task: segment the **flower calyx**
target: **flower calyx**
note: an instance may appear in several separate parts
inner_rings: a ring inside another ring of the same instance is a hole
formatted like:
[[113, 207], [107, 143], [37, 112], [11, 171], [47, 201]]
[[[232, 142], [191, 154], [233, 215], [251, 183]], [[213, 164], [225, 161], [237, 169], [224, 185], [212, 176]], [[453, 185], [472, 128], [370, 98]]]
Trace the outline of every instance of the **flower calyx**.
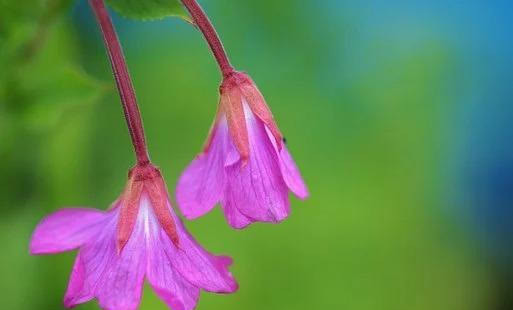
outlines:
[[261, 120], [270, 131], [275, 139], [279, 150], [281, 150], [283, 137], [274, 120], [272, 113], [267, 105], [263, 96], [254, 82], [247, 74], [243, 72], [233, 71], [232, 73], [224, 77], [223, 81], [220, 87], [220, 104], [217, 119], [219, 119], [219, 114], [224, 114], [226, 117], [230, 134], [243, 162], [247, 162], [250, 155], [250, 150], [247, 126], [248, 126], [247, 120], [250, 116], [245, 113], [251, 113]]
[[117, 238], [116, 243], [119, 254], [128, 242], [136, 223], [142, 201], [141, 197], [146, 194], [154, 213], [163, 229], [175, 246], [179, 247], [179, 239], [176, 228], [176, 225], [170, 210], [170, 206], [168, 200], [167, 189], [162, 177], [159, 169], [150, 163], [146, 163], [141, 165], [139, 164], [129, 170], [127, 184], [123, 193], [119, 200], [118, 206], [120, 209], [117, 232]]

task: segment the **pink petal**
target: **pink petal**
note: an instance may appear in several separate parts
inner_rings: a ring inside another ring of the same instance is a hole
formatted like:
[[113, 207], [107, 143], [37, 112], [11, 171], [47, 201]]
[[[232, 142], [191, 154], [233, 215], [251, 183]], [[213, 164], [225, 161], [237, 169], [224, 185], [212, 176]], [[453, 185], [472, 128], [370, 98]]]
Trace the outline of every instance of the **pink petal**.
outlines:
[[68, 208], [54, 212], [43, 219], [37, 226], [32, 236], [30, 244], [30, 254], [46, 254], [55, 253], [72, 250], [81, 246], [97, 233], [106, 217], [106, 213], [102, 211], [94, 209], [78, 208]]
[[288, 193], [288, 189], [281, 175], [279, 163], [279, 159], [261, 121], [253, 115], [250, 109], [245, 106], [246, 118], [247, 118], [251, 152], [248, 163], [245, 167], [240, 160], [234, 164], [226, 168], [228, 183], [225, 194], [225, 203], [229, 210], [237, 209], [242, 214], [253, 221], [278, 222], [286, 218], [290, 212]]
[[139, 304], [141, 296], [146, 263], [146, 258], [144, 236], [144, 222], [139, 215], [131, 237], [121, 253], [117, 254], [116, 239], [116, 230], [119, 213], [119, 208], [108, 213], [110, 218], [105, 222], [102, 230], [92, 239], [81, 248], [75, 263], [64, 301], [65, 307], [71, 307], [96, 297], [101, 308], [107, 310], [136, 310]]
[[297, 197], [301, 199], [305, 199], [309, 196], [309, 192], [293, 159], [285, 145], [284, 144], [280, 152], [280, 168], [285, 182], [289, 188]]
[[284, 180], [288, 187], [298, 198], [302, 199], [306, 199], [309, 195], [308, 190], [294, 161], [292, 157], [285, 144], [283, 142], [281, 150], [277, 147], [273, 134], [269, 128], [265, 127], [268, 136], [275, 150], [279, 156], [280, 170], [282, 174]]
[[88, 294], [82, 293], [84, 286], [86, 276], [85, 273], [84, 266], [81, 260], [80, 255], [78, 255], [75, 260], [68, 285], [67, 291], [64, 299], [64, 303], [65, 307], [70, 308], [78, 304], [83, 303], [88, 301], [94, 297], [92, 293]]
[[[160, 242], [165, 242], [169, 243], [169, 237], [165, 240], [161, 241], [160, 228], [154, 214], [151, 214], [148, 223], [148, 230], [147, 234], [148, 246], [147, 248], [148, 254], [147, 277], [150, 284], [157, 294], [168, 306], [174, 310], [189, 310], [194, 309], [199, 298], [200, 289], [189, 282], [179, 273], [174, 270], [172, 266], [170, 257], [168, 257]], [[148, 212], [152, 213], [151, 208]]]
[[177, 202], [181, 212], [187, 219], [193, 219], [201, 216], [208, 212], [220, 201], [225, 183], [224, 162], [224, 154], [228, 137], [226, 119], [223, 119], [212, 132], [213, 136], [210, 145], [205, 153], [200, 154], [185, 170], [179, 179], [176, 191]]
[[174, 213], [170, 204], [168, 204], [176, 224], [179, 237], [179, 247], [176, 248], [161, 228], [159, 235], [162, 247], [171, 264], [173, 269], [177, 271], [189, 282], [195, 286], [211, 292], [222, 293], [230, 293], [238, 290], [238, 285], [227, 268], [231, 263], [231, 259], [224, 257], [219, 257], [211, 254], [202, 248], [186, 230], [181, 221]]
[[232, 203], [235, 200], [231, 196], [232, 191], [228, 188], [225, 193], [225, 197], [226, 197], [222, 203], [222, 207], [226, 218], [230, 226], [237, 229], [242, 229], [246, 227], [254, 221], [249, 218], [240, 212]]

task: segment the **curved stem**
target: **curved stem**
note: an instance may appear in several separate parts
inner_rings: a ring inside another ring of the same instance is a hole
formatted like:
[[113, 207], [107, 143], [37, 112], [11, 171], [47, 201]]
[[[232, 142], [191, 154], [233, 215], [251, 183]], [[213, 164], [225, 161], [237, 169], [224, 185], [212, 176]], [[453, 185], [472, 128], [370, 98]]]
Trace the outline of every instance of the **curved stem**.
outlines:
[[219, 66], [224, 77], [230, 75], [234, 70], [229, 61], [228, 57], [217, 33], [215, 29], [203, 10], [196, 0], [180, 0], [186, 8], [190, 14], [194, 22], [198, 27], [202, 33], [206, 40]]
[[132, 83], [120, 43], [107, 10], [106, 9], [103, 0], [88, 0], [95, 14], [103, 35], [104, 41], [111, 64], [114, 76], [120, 96], [126, 120], [136, 155], [138, 165], [143, 165], [149, 163], [149, 158], [146, 145], [143, 126]]

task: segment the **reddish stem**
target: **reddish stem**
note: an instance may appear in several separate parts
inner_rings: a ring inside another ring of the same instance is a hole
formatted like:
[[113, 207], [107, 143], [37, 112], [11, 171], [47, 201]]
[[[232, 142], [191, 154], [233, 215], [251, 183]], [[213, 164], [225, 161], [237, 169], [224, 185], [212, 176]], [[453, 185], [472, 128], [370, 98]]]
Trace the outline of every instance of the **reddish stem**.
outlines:
[[124, 113], [136, 155], [137, 165], [144, 165], [150, 162], [147, 150], [142, 122], [135, 94], [122, 49], [108, 12], [105, 7], [103, 0], [88, 0], [95, 14], [103, 35], [104, 41], [112, 67], [113, 73], [117, 86], [119, 92]]
[[234, 70], [230, 63], [230, 62], [218, 35], [216, 31], [211, 22], [201, 7], [196, 0], [180, 0], [186, 8], [190, 14], [194, 22], [198, 27], [207, 41], [210, 48], [219, 66], [224, 77], [230, 75]]

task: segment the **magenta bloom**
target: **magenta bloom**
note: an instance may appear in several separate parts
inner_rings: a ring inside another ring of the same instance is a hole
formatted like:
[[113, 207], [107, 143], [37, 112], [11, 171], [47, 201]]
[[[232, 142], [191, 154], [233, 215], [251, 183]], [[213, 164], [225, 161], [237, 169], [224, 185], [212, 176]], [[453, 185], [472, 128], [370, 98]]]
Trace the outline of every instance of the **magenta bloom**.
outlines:
[[177, 196], [178, 206], [187, 219], [193, 219], [206, 214], [220, 201], [229, 224], [235, 228], [243, 228], [255, 221], [270, 222], [280, 222], [290, 214], [290, 205], [288, 195], [289, 190], [302, 200], [308, 196], [308, 191], [294, 162], [285, 145], [281, 134], [263, 97], [249, 76], [240, 72], [235, 72], [223, 80], [220, 90], [221, 94], [219, 108], [205, 147], [202, 153], [198, 155], [186, 169], [180, 178], [177, 188]]
[[69, 308], [97, 297], [101, 309], [112, 310], [137, 310], [141, 298], [143, 283], [145, 278], [163, 301], [174, 310], [185, 310], [194, 309], [199, 297], [200, 289], [218, 293], [229, 293], [237, 290], [237, 284], [228, 270], [232, 258], [221, 256], [215, 256], [204, 250], [185, 229], [179, 218], [174, 213], [170, 204], [164, 182], [159, 171], [150, 164], [132, 169], [126, 190], [109, 211], [81, 208], [73, 208], [63, 209], [48, 216], [39, 223], [32, 237], [30, 248], [31, 254], [49, 254], [79, 249], [64, 300], [65, 306]]

